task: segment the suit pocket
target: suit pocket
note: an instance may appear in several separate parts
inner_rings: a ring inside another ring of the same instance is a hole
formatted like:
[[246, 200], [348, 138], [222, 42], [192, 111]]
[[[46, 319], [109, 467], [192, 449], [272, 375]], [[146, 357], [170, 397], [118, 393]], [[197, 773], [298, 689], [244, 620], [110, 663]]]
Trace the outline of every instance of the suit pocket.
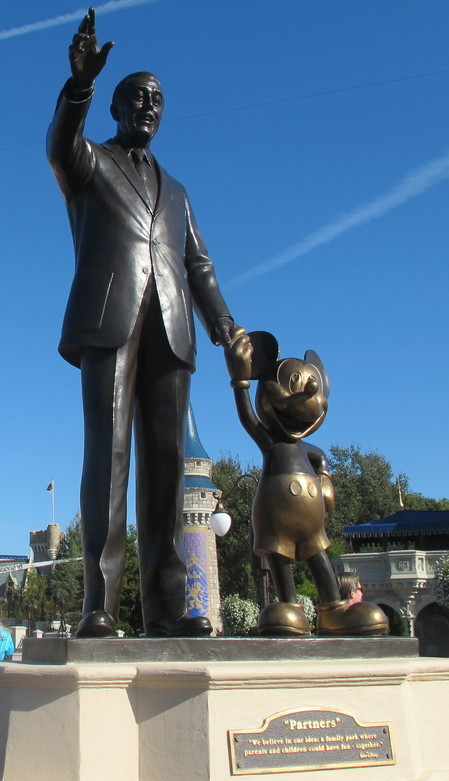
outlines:
[[195, 334], [191, 301], [189, 296], [189, 303], [187, 303], [186, 298], [185, 291], [181, 289], [181, 294], [185, 316], [186, 323], [188, 336], [190, 344], [196, 354]]
[[77, 272], [73, 280], [68, 302], [64, 324], [64, 329], [82, 331], [97, 331], [101, 328], [114, 274], [109, 271], [101, 269], [92, 269]]

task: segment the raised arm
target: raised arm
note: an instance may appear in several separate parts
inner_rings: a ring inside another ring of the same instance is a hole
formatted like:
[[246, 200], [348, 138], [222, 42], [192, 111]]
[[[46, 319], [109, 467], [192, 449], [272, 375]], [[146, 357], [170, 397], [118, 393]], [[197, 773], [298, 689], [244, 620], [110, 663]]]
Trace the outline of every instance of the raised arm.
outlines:
[[252, 366], [251, 358], [252, 354], [252, 347], [249, 335], [243, 334], [236, 338], [230, 346], [225, 349], [225, 357], [228, 370], [231, 377], [231, 384], [233, 388], [236, 405], [241, 424], [264, 453], [272, 444], [271, 437], [254, 412], [249, 391]]
[[95, 11], [92, 7], [80, 23], [77, 33], [73, 36], [72, 44], [69, 48], [69, 58], [72, 75], [72, 86], [78, 91], [84, 91], [92, 88], [95, 80], [105, 65], [110, 50], [114, 46], [114, 42], [110, 41], [104, 44], [101, 49], [98, 44], [95, 27]]
[[66, 83], [59, 97], [55, 114], [47, 135], [47, 155], [58, 183], [67, 201], [71, 200], [89, 180], [94, 169], [95, 163], [91, 146], [83, 137], [84, 124], [94, 89], [94, 80], [104, 66], [113, 42], [108, 42], [100, 50], [95, 33], [95, 11], [91, 8], [81, 23], [69, 49], [69, 58], [72, 75]]

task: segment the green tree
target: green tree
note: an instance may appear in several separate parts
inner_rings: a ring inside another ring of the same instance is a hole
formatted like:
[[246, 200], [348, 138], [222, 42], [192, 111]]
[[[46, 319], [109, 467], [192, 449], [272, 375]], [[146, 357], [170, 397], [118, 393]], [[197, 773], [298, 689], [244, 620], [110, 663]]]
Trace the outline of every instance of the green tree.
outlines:
[[131, 525], [127, 531], [125, 563], [125, 574], [122, 588], [119, 617], [117, 628], [123, 630], [127, 636], [138, 636], [143, 630], [143, 626], [141, 606], [139, 576], [138, 550], [137, 549], [137, 535], [135, 526]]
[[[260, 468], [249, 464], [244, 469], [238, 457], [228, 454], [218, 459], [213, 468], [212, 478], [215, 485], [223, 492], [222, 501], [225, 508], [232, 520], [231, 528], [227, 535], [217, 538], [217, 551], [219, 571], [220, 588], [222, 600], [227, 596], [236, 595], [242, 598], [256, 598], [258, 584], [254, 582], [253, 565], [250, 536], [250, 524], [252, 503], [260, 474]], [[244, 474], [249, 474], [253, 477], [238, 479]], [[258, 561], [253, 564], [260, 568]], [[258, 575], [256, 569], [256, 580]]]
[[426, 511], [449, 510], [449, 500], [446, 498], [437, 499], [425, 497], [419, 493], [410, 492], [403, 494], [403, 498], [404, 508], [408, 510], [421, 510]]
[[45, 621], [50, 620], [53, 610], [53, 605], [47, 577], [33, 569], [30, 569], [27, 574], [26, 580], [20, 596], [21, 602], [21, 610], [22, 616], [32, 618], [33, 621]]
[[[68, 623], [75, 625], [79, 622], [82, 612], [83, 590], [83, 568], [82, 561], [72, 561], [64, 564], [55, 565], [49, 579], [49, 588], [54, 598], [62, 598], [65, 604], [64, 608]], [[81, 528], [81, 515], [77, 514], [66, 530], [56, 558], [67, 559], [82, 557]]]
[[[391, 464], [384, 456], [374, 451], [363, 453], [359, 445], [351, 445], [348, 449], [333, 444], [330, 449], [329, 463], [335, 490], [335, 509], [329, 515], [327, 521], [327, 532], [332, 542], [341, 542], [344, 525], [357, 524], [375, 520], [394, 513], [399, 508], [399, 496], [397, 484], [393, 477]], [[405, 484], [406, 477], [401, 475], [401, 483]]]
[[293, 569], [293, 573], [297, 594], [301, 594], [302, 596], [307, 597], [315, 604], [318, 602], [318, 593], [316, 587], [311, 578], [307, 565], [301, 561], [297, 561], [292, 564]]

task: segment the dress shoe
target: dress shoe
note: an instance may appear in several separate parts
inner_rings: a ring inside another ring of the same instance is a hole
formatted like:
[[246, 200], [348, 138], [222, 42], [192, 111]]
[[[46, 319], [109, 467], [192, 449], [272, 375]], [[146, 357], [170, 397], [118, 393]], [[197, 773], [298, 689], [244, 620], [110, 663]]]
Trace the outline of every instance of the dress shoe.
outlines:
[[361, 602], [350, 604], [348, 599], [317, 605], [317, 635], [322, 636], [347, 636], [370, 637], [388, 634], [389, 628], [388, 618], [377, 605], [367, 602]]
[[285, 637], [292, 636], [296, 637], [301, 636], [306, 636], [310, 634], [308, 622], [302, 605], [298, 603], [279, 602], [268, 605], [261, 611], [258, 622], [258, 631], [260, 636]]
[[204, 616], [191, 616], [186, 613], [177, 618], [169, 616], [163, 617], [147, 624], [145, 628], [146, 637], [202, 637], [209, 636], [212, 631], [212, 627], [208, 618]]
[[87, 638], [117, 637], [115, 628], [116, 624], [115, 620], [112, 615], [105, 610], [99, 609], [85, 614], [80, 621], [76, 633], [76, 637]]

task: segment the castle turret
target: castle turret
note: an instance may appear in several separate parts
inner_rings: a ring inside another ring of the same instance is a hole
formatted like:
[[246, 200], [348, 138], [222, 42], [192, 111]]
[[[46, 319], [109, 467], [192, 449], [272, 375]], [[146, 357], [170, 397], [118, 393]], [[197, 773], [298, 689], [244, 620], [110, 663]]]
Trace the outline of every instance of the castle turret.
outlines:
[[56, 559], [60, 545], [64, 535], [60, 528], [59, 524], [53, 523], [48, 525], [46, 529], [37, 531], [30, 531], [30, 546], [33, 552], [33, 559], [36, 563]]
[[216, 537], [209, 524], [210, 515], [215, 510], [216, 496], [222, 494], [211, 481], [212, 469], [212, 462], [200, 441], [191, 405], [189, 406], [186, 430], [184, 509], [183, 518], [187, 571], [187, 610], [193, 616], [203, 615], [208, 616], [214, 628], [214, 633], [221, 630], [220, 603], [216, 541]]

